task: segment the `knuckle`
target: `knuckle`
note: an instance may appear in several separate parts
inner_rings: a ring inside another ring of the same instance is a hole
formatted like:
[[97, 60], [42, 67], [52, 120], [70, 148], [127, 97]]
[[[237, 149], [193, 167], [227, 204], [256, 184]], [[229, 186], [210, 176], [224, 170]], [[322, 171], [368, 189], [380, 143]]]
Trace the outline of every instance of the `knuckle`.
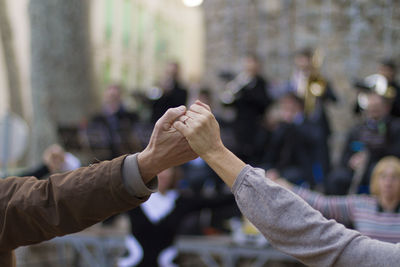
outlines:
[[168, 108], [165, 114], [168, 115], [172, 115], [174, 113], [174, 109], [172, 108]]

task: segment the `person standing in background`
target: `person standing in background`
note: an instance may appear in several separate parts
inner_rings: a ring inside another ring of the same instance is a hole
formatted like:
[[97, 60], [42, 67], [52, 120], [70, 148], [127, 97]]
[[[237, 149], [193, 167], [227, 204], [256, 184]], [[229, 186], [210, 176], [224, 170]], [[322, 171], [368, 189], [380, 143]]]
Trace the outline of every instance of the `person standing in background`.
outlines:
[[161, 83], [161, 88], [160, 97], [155, 99], [152, 104], [152, 111], [151, 122], [155, 123], [169, 108], [187, 104], [186, 103], [188, 94], [186, 89], [180, 80], [180, 67], [178, 62], [170, 62], [167, 66], [164, 80]]
[[253, 54], [248, 54], [244, 59], [244, 70], [231, 81], [227, 85], [227, 89], [224, 94], [230, 97], [223, 97], [222, 100], [225, 105], [233, 107], [236, 113], [233, 123], [233, 128], [235, 136], [237, 148], [235, 152], [238, 156], [244, 160], [252, 162], [256, 144], [256, 134], [260, 131], [262, 118], [267, 107], [271, 104], [271, 100], [267, 93], [268, 84], [260, 72], [260, 63], [257, 57]]
[[135, 152], [141, 149], [140, 144], [134, 135], [133, 130], [134, 125], [138, 120], [137, 114], [129, 111], [124, 105], [122, 99], [122, 90], [121, 86], [115, 84], [108, 86], [104, 93], [103, 106], [101, 112], [95, 115], [89, 122], [86, 131], [89, 145], [97, 159], [102, 160], [111, 159], [130, 152]]
[[320, 144], [319, 154], [317, 158], [319, 159], [319, 165], [314, 165], [314, 172], [316, 172], [318, 167], [322, 172], [322, 176], [330, 171], [330, 150], [328, 144], [328, 140], [331, 133], [331, 128], [329, 119], [326, 110], [326, 103], [331, 102], [336, 102], [337, 98], [332, 87], [330, 82], [324, 77], [320, 73], [321, 58], [320, 54], [309, 48], [305, 48], [296, 52], [294, 59], [294, 71], [290, 80], [284, 87], [284, 92], [293, 92], [304, 101], [304, 111], [307, 119], [318, 124], [323, 134]]

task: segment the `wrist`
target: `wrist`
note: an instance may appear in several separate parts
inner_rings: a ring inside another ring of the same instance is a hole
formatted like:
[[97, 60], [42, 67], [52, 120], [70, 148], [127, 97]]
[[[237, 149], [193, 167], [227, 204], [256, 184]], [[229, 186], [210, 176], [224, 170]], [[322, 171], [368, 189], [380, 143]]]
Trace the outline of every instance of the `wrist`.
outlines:
[[234, 182], [242, 169], [244, 168], [246, 164], [225, 147], [222, 145], [206, 154], [206, 155], [201, 156], [207, 163], [229, 187], [232, 187]]
[[160, 172], [158, 166], [158, 161], [153, 157], [154, 153], [153, 153], [146, 148], [146, 149], [139, 153], [137, 157], [138, 167], [143, 180], [146, 184], [148, 182]]
[[201, 155], [199, 153], [199, 155], [203, 160], [207, 162], [211, 162], [218, 159], [219, 158], [223, 157], [228, 153], [228, 149], [221, 143], [213, 149], [207, 151]]

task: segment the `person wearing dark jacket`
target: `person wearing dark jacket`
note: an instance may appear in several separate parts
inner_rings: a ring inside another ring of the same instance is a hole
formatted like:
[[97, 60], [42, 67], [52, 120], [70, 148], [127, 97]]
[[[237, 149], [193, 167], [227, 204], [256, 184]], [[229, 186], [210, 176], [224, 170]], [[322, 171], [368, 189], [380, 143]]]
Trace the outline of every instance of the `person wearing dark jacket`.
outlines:
[[284, 88], [284, 92], [292, 92], [294, 93], [303, 100], [305, 115], [309, 121], [316, 123], [320, 128], [325, 137], [320, 140], [318, 154], [319, 164], [324, 176], [329, 172], [331, 163], [330, 156], [330, 150], [328, 144], [328, 140], [331, 134], [331, 129], [330, 120], [326, 110], [327, 104], [337, 102], [337, 97], [331, 83], [320, 72], [320, 63], [315, 62], [317, 57], [318, 53], [309, 48], [304, 48], [296, 52], [294, 59], [294, 71], [290, 80]]
[[390, 116], [391, 104], [391, 100], [385, 98], [375, 93], [368, 93], [368, 105], [365, 111], [365, 118], [361, 124], [356, 126], [350, 130], [343, 151], [339, 167], [332, 171], [328, 178], [326, 190], [327, 194], [332, 194], [343, 195], [348, 193], [354, 175], [358, 172], [361, 178], [359, 186], [368, 186], [371, 172], [376, 163], [385, 156], [393, 155], [399, 157], [400, 155], [400, 123], [399, 119]]
[[125, 154], [139, 151], [141, 148], [138, 140], [133, 131], [133, 127], [138, 120], [138, 116], [134, 113], [127, 110], [122, 101], [122, 88], [118, 85], [110, 85], [106, 90], [104, 94], [104, 101], [102, 110], [89, 121], [86, 131], [88, 139], [89, 145], [93, 152], [95, 157], [100, 160], [108, 160]]
[[187, 100], [187, 91], [180, 80], [180, 65], [176, 62], [171, 62], [167, 65], [166, 76], [161, 84], [161, 88], [160, 97], [155, 99], [152, 103], [152, 112], [151, 121], [154, 123], [165, 113], [168, 108], [183, 105], [185, 105]]
[[324, 137], [320, 129], [316, 123], [311, 121], [305, 117], [303, 110], [303, 101], [293, 93], [288, 93], [279, 99], [279, 109], [280, 121], [274, 130], [272, 131], [270, 141], [265, 150], [266, 152], [262, 164], [270, 172], [277, 172], [290, 181], [296, 183], [307, 182], [310, 186], [314, 186], [313, 171], [313, 164], [317, 161], [316, 156], [316, 152], [319, 147], [320, 139]]
[[260, 72], [260, 63], [255, 55], [250, 54], [244, 59], [245, 70], [236, 77], [233, 81], [229, 82], [227, 88], [231, 95], [229, 99], [223, 99], [226, 105], [234, 107], [236, 114], [233, 123], [233, 128], [235, 136], [237, 151], [235, 151], [238, 156], [244, 160], [253, 161], [254, 152], [256, 149], [256, 136], [261, 128], [261, 123], [265, 110], [271, 103], [271, 99], [267, 93], [268, 83], [262, 76]]

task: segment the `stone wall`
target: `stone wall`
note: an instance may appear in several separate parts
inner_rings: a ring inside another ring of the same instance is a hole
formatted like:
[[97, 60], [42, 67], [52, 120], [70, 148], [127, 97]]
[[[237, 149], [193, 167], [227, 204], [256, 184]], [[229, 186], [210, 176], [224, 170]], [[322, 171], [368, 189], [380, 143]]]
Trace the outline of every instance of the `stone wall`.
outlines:
[[322, 73], [332, 81], [340, 100], [335, 106], [330, 107], [329, 111], [332, 116], [335, 132], [334, 139], [341, 140], [353, 119], [350, 110], [356, 94], [349, 84], [353, 77], [362, 77], [376, 72], [377, 65], [376, 61], [383, 57], [393, 57], [397, 60], [400, 54], [400, 2], [391, 0], [380, 0], [374, 1], [360, 0], [356, 1], [310, 0], [206, 0], [203, 6], [204, 10], [206, 33], [206, 40], [205, 79], [214, 90], [220, 90], [224, 84], [217, 78], [217, 73], [222, 70], [230, 70], [236, 72], [240, 70], [240, 59], [247, 51], [255, 51], [263, 60], [263, 73], [275, 84], [280, 83], [289, 77], [292, 67], [293, 52], [302, 47], [311, 47], [320, 48], [324, 55]]

